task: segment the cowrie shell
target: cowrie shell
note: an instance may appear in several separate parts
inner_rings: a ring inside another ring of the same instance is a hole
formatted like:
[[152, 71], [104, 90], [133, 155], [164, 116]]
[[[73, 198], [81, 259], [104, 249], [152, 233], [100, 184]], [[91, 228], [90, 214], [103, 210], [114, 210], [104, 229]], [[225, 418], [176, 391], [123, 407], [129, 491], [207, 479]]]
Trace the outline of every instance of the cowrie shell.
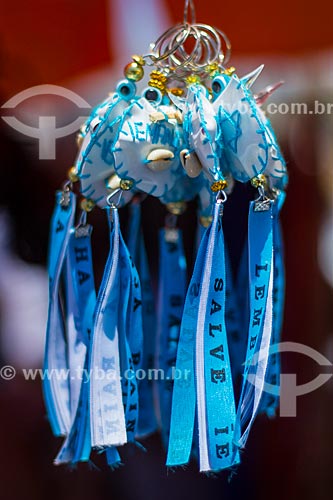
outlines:
[[194, 152], [190, 153], [189, 150], [185, 149], [180, 152], [180, 158], [182, 165], [186, 172], [189, 177], [194, 178], [200, 175], [202, 168], [201, 164], [197, 156]]
[[157, 149], [153, 150], [148, 154], [147, 159], [147, 167], [153, 171], [162, 171], [168, 169], [170, 165], [169, 164], [168, 160], [173, 160], [174, 156], [173, 152], [169, 150], [160, 148], [162, 149]]

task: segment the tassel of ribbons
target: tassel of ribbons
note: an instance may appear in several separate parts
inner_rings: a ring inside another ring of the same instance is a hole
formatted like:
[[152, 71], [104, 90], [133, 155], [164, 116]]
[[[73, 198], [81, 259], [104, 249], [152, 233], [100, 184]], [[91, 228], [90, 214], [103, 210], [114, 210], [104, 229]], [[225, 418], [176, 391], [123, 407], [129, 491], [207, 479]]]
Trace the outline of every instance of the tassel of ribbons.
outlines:
[[70, 431], [55, 461], [56, 464], [83, 461], [88, 461], [90, 454], [90, 437], [88, 400], [90, 376], [89, 361], [91, 338], [92, 320], [96, 302], [96, 297], [92, 259], [91, 242], [91, 226], [82, 221], [76, 229], [72, 229], [68, 248], [66, 274], [66, 291], [67, 303], [66, 318], [68, 351], [70, 371], [70, 388], [72, 421]]
[[[141, 295], [140, 284], [136, 270], [120, 232], [118, 210], [113, 206], [109, 209], [110, 233], [110, 250], [97, 299], [94, 321], [91, 359], [90, 400], [91, 440], [92, 447], [107, 451], [107, 458], [109, 465], [113, 466], [120, 462], [116, 447], [134, 440], [136, 432], [138, 417], [138, 395], [136, 375], [136, 371], [141, 359], [142, 341]], [[99, 372], [103, 376], [97, 376]]]
[[[120, 251], [119, 222], [117, 209], [108, 209], [110, 226], [110, 249], [98, 295], [94, 318], [92, 348], [91, 356], [90, 405], [91, 440], [92, 447], [103, 449], [107, 447], [112, 447], [125, 444], [127, 439], [125, 416], [122, 397], [122, 390], [120, 376], [120, 367], [118, 314], [120, 298], [120, 269], [119, 265]], [[99, 371], [102, 376], [97, 376]]]
[[200, 470], [205, 472], [222, 470], [231, 467], [239, 462], [238, 452], [233, 450], [233, 442], [236, 414], [225, 319], [225, 304], [226, 290], [224, 241], [222, 223], [223, 206], [220, 199], [215, 205], [212, 225], [207, 228], [200, 245], [192, 277], [186, 298], [181, 328], [176, 366], [182, 376], [174, 382], [170, 435], [167, 462], [169, 467], [188, 463], [192, 449], [194, 428], [197, 413]]
[[43, 389], [47, 412], [53, 433], [57, 436], [67, 435], [70, 429], [71, 423], [70, 398], [70, 390], [68, 376], [62, 378], [61, 373], [66, 375], [69, 368], [67, 350], [67, 345], [60, 293], [60, 283], [74, 219], [76, 200], [75, 195], [66, 187], [63, 192], [56, 192], [56, 204], [51, 223], [48, 266], [49, 282], [49, 304], [44, 362], [44, 372]]
[[182, 239], [182, 231], [175, 226], [175, 218], [169, 226], [167, 216], [166, 221], [166, 227], [160, 230], [159, 237], [159, 252], [160, 256], [159, 269], [158, 314], [157, 351], [156, 357], [159, 376], [158, 386], [159, 415], [163, 441], [166, 447], [169, 434], [173, 387], [175, 375], [175, 369], [179, 335], [187, 284], [186, 263]]

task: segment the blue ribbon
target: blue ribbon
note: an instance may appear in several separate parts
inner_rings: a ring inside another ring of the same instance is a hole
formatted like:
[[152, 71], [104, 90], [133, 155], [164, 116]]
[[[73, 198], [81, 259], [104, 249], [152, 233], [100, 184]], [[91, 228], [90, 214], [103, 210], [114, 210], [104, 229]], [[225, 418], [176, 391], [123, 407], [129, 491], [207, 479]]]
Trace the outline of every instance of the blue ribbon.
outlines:
[[216, 471], [231, 467], [239, 462], [239, 457], [233, 453], [233, 437], [236, 415], [232, 377], [229, 355], [225, 317], [226, 279], [225, 274], [225, 262], [224, 241], [222, 225], [222, 211], [223, 205], [216, 203], [212, 225], [210, 225], [199, 299], [198, 322], [196, 336], [196, 380], [199, 438], [200, 471]]
[[[138, 274], [120, 232], [118, 213], [117, 208], [112, 208], [110, 220], [110, 252], [97, 300], [94, 325], [91, 364], [92, 377], [90, 383], [90, 403], [91, 437], [92, 446], [107, 450], [107, 458], [109, 465], [116, 466], [120, 461], [116, 447], [130, 441], [135, 442], [138, 419], [138, 386], [136, 376], [142, 356], [142, 305], [140, 283]], [[102, 381], [95, 375], [98, 371], [107, 377]]]
[[137, 270], [121, 235], [120, 236], [121, 276], [121, 290], [125, 291], [125, 294], [120, 296], [119, 306], [121, 310], [118, 313], [125, 312], [124, 334], [124, 358], [122, 362], [123, 400], [124, 400], [127, 436], [128, 440], [134, 442], [137, 432], [139, 405], [137, 371], [141, 365], [143, 340], [142, 319], [142, 303], [140, 282]]
[[160, 418], [162, 433], [162, 438], [166, 446], [169, 434], [174, 373], [181, 322], [186, 292], [186, 263], [182, 240], [182, 231], [177, 228], [164, 228], [160, 230], [160, 236], [159, 240], [160, 246], [159, 283], [158, 300], [158, 331], [157, 358], [157, 367], [162, 376], [158, 383], [159, 407]]
[[[133, 201], [130, 206], [130, 212], [127, 243], [128, 248], [137, 269], [141, 283], [142, 303], [143, 347], [141, 365], [142, 370], [147, 374], [154, 366], [154, 357], [156, 337], [156, 324], [155, 307], [148, 262], [143, 235], [141, 224], [141, 206], [139, 202]], [[153, 380], [147, 376], [138, 382], [139, 394], [139, 418], [137, 428], [138, 436], [143, 436], [155, 432], [157, 425], [154, 409], [153, 392]]]
[[[280, 214], [285, 198], [285, 192], [279, 192], [274, 206], [273, 221], [274, 268], [273, 305], [273, 313], [272, 336], [271, 345], [276, 346], [280, 344], [284, 310], [285, 282], [284, 256], [282, 235], [280, 219]], [[264, 412], [270, 417], [275, 416], [279, 401], [280, 363], [280, 352], [273, 352], [269, 357], [265, 382], [274, 387], [274, 395], [270, 392], [264, 392], [260, 405], [259, 412]]]
[[167, 460], [166, 464], [170, 467], [187, 464], [189, 461], [191, 453], [194, 429], [196, 408], [195, 360], [195, 341], [197, 325], [201, 282], [204, 265], [205, 255], [209, 237], [209, 227], [203, 235], [196, 259], [192, 276], [186, 296], [182, 319], [177, 354], [176, 369], [182, 375], [174, 381], [171, 418]]
[[235, 436], [235, 442], [238, 447], [244, 447], [254, 420], [257, 414], [264, 387], [265, 376], [267, 368], [272, 329], [273, 285], [273, 273], [274, 269], [273, 256], [273, 202], [266, 199], [266, 202], [254, 201], [250, 203], [248, 226], [249, 278], [250, 294], [250, 317], [246, 358], [241, 396], [238, 407]]
[[66, 314], [67, 337], [69, 366], [71, 375], [70, 380], [71, 410], [71, 414], [75, 416], [79, 397], [83, 372], [89, 340], [89, 336], [83, 324], [88, 304], [90, 313], [92, 312], [92, 305], [96, 302], [96, 297], [92, 264], [91, 245], [90, 238], [91, 226], [80, 226], [76, 229], [72, 229], [67, 255], [66, 276], [65, 280], [67, 309]]
[[222, 224], [222, 204], [216, 203], [212, 223], [203, 236], [198, 253], [193, 274], [186, 298], [177, 357], [177, 366], [183, 377], [175, 381], [167, 465], [172, 466], [188, 463], [192, 445], [195, 416], [195, 404], [197, 401], [197, 411], [199, 434], [199, 455], [201, 471], [218, 471], [232, 466], [239, 462], [239, 456], [233, 449], [233, 437], [236, 414], [225, 319], [225, 296], [226, 292], [224, 242]]
[[59, 288], [61, 275], [63, 268], [70, 236], [70, 230], [73, 224], [76, 200], [73, 192], [65, 191], [56, 193], [56, 204], [51, 223], [48, 265], [49, 283], [49, 303], [44, 362], [44, 372], [43, 389], [47, 412], [53, 433], [58, 436], [68, 434], [71, 424], [70, 401], [70, 391], [68, 377], [68, 365], [67, 346], [59, 295]]
[[90, 454], [90, 437], [88, 404], [89, 388], [89, 352], [93, 313], [96, 301], [92, 260], [91, 243], [91, 225], [80, 225], [72, 230], [68, 248], [66, 289], [67, 301], [67, 329], [70, 375], [71, 403], [71, 412], [74, 417], [70, 431], [54, 463], [88, 461]]
[[110, 230], [110, 250], [97, 299], [94, 322], [91, 361], [90, 400], [90, 411], [91, 443], [93, 447], [102, 448], [121, 445], [127, 442], [126, 424], [122, 396], [122, 390], [120, 376], [120, 365], [118, 315], [120, 295], [120, 268], [119, 264], [120, 244], [120, 233], [118, 211], [114, 207], [108, 211], [113, 215]]

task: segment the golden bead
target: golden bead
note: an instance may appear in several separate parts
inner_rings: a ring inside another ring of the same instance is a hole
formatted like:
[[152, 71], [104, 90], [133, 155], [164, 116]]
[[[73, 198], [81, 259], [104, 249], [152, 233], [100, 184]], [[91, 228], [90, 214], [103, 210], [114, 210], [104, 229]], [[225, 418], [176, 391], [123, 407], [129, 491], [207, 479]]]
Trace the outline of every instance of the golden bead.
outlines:
[[158, 80], [162, 82], [166, 82], [167, 80], [167, 79], [166, 75], [162, 72], [158, 70], [153, 70], [150, 75], [150, 78]]
[[119, 186], [121, 190], [125, 191], [129, 191], [133, 186], [134, 182], [132, 180], [128, 179], [121, 179]]
[[73, 183], [77, 182], [79, 181], [79, 177], [75, 165], [68, 170], [68, 179]]
[[133, 61], [141, 66], [144, 66], [145, 65], [145, 61], [142, 56], [138, 55], [133, 55], [132, 58]]
[[215, 62], [210, 64], [205, 67], [205, 71], [210, 73], [210, 72], [218, 70], [219, 66], [217, 62]]
[[144, 71], [141, 65], [136, 62], [132, 62], [128, 64], [127, 64], [124, 70], [125, 77], [129, 80], [134, 81], [138, 81], [142, 79], [144, 75]]
[[200, 216], [200, 219], [199, 219], [202, 226], [206, 228], [207, 227], [212, 223], [213, 216]]
[[78, 148], [80, 148], [82, 146], [83, 140], [84, 139], [83, 135], [79, 132], [76, 136], [76, 143]]
[[217, 181], [212, 184], [211, 187], [211, 191], [216, 192], [222, 191], [223, 190], [228, 186], [228, 182], [225, 180], [220, 180], [222, 181]]
[[86, 124], [83, 124], [80, 128], [78, 133], [76, 136], [76, 143], [79, 149], [81, 146], [83, 141], [86, 134]]
[[172, 87], [174, 88], [169, 88], [168, 91], [172, 94], [176, 96], [180, 96], [179, 97], [183, 95], [184, 94], [184, 90], [182, 88], [176, 87]]
[[267, 180], [265, 175], [261, 174], [251, 179], [251, 183], [253, 187], [257, 188], [261, 187], [265, 187], [267, 184]]
[[155, 88], [159, 89], [162, 92], [164, 92], [166, 88], [165, 84], [159, 80], [151, 79], [150, 81], [149, 79], [148, 85]]
[[166, 207], [168, 211], [169, 212], [173, 215], [180, 215], [184, 213], [186, 209], [187, 205], [186, 202], [182, 201], [177, 201], [179, 202], [171, 202], [166, 204]]
[[186, 80], [186, 84], [189, 86], [193, 84], [196, 84], [201, 83], [201, 80], [199, 76], [197, 75], [190, 75], [184, 80]]
[[205, 72], [209, 74], [211, 78], [215, 77], [216, 75], [220, 73], [220, 68], [217, 62], [210, 64], [205, 67]]
[[93, 200], [84, 198], [83, 200], [82, 198], [80, 205], [82, 210], [83, 210], [86, 212], [90, 212], [94, 209], [95, 205], [95, 203]]
[[227, 76], [231, 76], [235, 73], [236, 69], [236, 68], [232, 66], [228, 68], [223, 71], [223, 73], [227, 75]]
[[165, 74], [160, 71], [156, 70], [155, 70], [151, 72], [150, 76], [150, 80], [148, 81], [148, 85], [152, 87], [158, 88], [162, 93], [166, 90], [166, 86], [167, 78]]

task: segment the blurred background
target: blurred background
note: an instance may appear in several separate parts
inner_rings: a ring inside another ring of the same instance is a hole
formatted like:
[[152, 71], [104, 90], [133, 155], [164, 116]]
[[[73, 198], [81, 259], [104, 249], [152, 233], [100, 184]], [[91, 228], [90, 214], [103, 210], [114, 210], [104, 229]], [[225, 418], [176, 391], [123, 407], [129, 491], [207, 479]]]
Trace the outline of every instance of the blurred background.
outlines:
[[[45, 271], [49, 223], [54, 201], [54, 192], [61, 184], [76, 155], [75, 133], [56, 140], [55, 159], [39, 159], [39, 141], [12, 129], [3, 117], [13, 115], [30, 127], [38, 127], [40, 117], [56, 116], [57, 128], [69, 124], [105, 98], [113, 90], [132, 54], [148, 52], [149, 46], [166, 28], [183, 19], [183, 2], [176, 0], [29, 0], [2, 1], [0, 24], [0, 140], [1, 144], [0, 191], [0, 365], [12, 365], [17, 369], [41, 366], [47, 306], [47, 279]], [[333, 185], [333, 5], [322, 0], [305, 3], [300, 0], [272, 2], [221, 2], [195, 0], [197, 20], [224, 29], [232, 43], [232, 64], [241, 76], [265, 62], [265, 69], [254, 88], [259, 91], [268, 84], [282, 80], [286, 83], [270, 98], [270, 102], [288, 104], [270, 117], [287, 160], [290, 176], [287, 200], [282, 215], [286, 252], [287, 285], [285, 319], [282, 340], [302, 343], [319, 351], [333, 363]], [[258, 419], [249, 440], [241, 467], [230, 483], [225, 475], [212, 479], [199, 475], [196, 464], [169, 474], [164, 466], [165, 456], [158, 434], [144, 441], [148, 453], [127, 450], [124, 467], [112, 473], [97, 457], [96, 469], [83, 465], [74, 470], [53, 466], [52, 461], [61, 443], [53, 437], [46, 419], [39, 381], [25, 381], [18, 374], [13, 381], [0, 381], [0, 455], [1, 494], [6, 500], [33, 499], [98, 499], [149, 500], [217, 497], [231, 500], [245, 497], [249, 499], [331, 499], [333, 489], [333, 380], [309, 395], [297, 399], [297, 418]], [[52, 95], [32, 97], [9, 109], [8, 100], [27, 88], [45, 84], [62, 86], [75, 92], [86, 101], [86, 109], [80, 109], [68, 100]], [[328, 369], [301, 355], [288, 353], [282, 356], [283, 373], [296, 373], [298, 385], [307, 382]], [[156, 230], [163, 225], [163, 212], [157, 201], [147, 200], [145, 222], [155, 206], [154, 219], [149, 220], [151, 242], [149, 251], [152, 267], [156, 272]], [[99, 213], [91, 217], [96, 223], [95, 249], [97, 257], [97, 275], [101, 274], [107, 246]], [[188, 239], [194, 215], [188, 214], [181, 223]], [[308, 112], [293, 113], [291, 103], [306, 103]]]

